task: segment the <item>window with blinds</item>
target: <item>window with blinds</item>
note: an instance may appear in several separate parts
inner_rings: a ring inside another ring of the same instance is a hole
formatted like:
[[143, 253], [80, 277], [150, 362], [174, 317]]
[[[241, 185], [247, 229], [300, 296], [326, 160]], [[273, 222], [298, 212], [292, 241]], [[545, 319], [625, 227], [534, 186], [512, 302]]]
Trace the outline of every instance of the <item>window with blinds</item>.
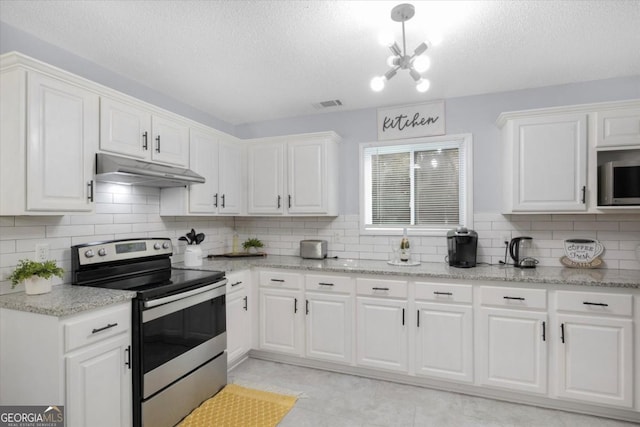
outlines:
[[445, 140], [430, 141], [427, 137], [420, 142], [411, 144], [377, 145], [364, 145], [362, 151], [364, 194], [364, 224], [367, 229], [393, 229], [408, 227], [418, 230], [447, 230], [462, 225], [467, 225], [467, 218], [470, 205], [470, 196], [467, 192], [469, 168], [470, 136]]

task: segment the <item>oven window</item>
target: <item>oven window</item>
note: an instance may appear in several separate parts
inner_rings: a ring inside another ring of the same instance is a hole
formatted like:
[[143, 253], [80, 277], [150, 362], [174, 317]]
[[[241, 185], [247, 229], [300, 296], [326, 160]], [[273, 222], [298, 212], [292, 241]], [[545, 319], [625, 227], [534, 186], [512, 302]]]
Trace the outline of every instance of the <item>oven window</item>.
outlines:
[[614, 168], [614, 198], [640, 198], [640, 166], [622, 167], [618, 166]]
[[142, 327], [143, 337], [143, 372], [146, 373], [226, 331], [226, 324], [225, 295], [215, 298], [183, 309], [144, 323]]

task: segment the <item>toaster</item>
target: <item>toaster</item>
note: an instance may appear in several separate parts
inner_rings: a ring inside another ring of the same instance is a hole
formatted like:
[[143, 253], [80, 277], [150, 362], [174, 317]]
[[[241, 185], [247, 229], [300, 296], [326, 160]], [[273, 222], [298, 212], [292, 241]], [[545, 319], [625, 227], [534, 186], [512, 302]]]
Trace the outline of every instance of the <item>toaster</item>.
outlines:
[[300, 255], [302, 258], [315, 259], [321, 259], [326, 258], [327, 254], [327, 240], [301, 240], [300, 243]]

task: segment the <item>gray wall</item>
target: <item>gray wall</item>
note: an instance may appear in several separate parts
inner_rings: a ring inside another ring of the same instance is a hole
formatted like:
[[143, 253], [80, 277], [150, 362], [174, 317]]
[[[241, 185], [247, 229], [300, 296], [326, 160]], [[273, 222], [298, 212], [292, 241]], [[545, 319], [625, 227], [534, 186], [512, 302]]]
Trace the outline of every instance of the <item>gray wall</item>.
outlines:
[[[498, 164], [500, 157], [500, 131], [494, 123], [501, 112], [568, 105], [640, 98], [640, 76], [629, 77], [491, 94], [446, 99], [446, 130], [448, 134], [469, 133], [473, 134], [474, 154], [474, 212], [499, 212], [501, 208], [501, 170]], [[359, 212], [359, 174], [358, 143], [377, 140], [376, 109], [355, 111], [330, 113], [242, 125], [236, 126], [236, 137], [245, 138], [333, 130], [342, 136], [340, 174], [341, 189], [340, 201], [342, 214], [354, 214]]]
[[230, 124], [163, 94], [153, 88], [148, 87], [109, 70], [58, 47], [42, 40], [0, 21], [0, 54], [16, 51], [60, 68], [157, 106], [230, 134], [234, 134], [234, 127]]

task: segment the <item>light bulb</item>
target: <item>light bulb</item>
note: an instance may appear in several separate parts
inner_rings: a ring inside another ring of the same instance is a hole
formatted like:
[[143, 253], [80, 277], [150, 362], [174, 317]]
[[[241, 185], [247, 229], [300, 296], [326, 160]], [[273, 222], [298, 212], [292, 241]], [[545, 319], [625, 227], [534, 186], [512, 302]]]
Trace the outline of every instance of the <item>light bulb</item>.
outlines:
[[423, 93], [429, 90], [430, 86], [430, 81], [427, 79], [423, 78], [419, 80], [416, 86], [417, 91]]
[[385, 47], [389, 47], [393, 45], [394, 44], [394, 40], [393, 35], [391, 32], [384, 32], [379, 34], [378, 39], [379, 43]]
[[385, 84], [384, 82], [385, 78], [381, 76], [376, 76], [371, 80], [370, 85], [371, 89], [376, 92], [378, 92], [384, 89]]
[[431, 64], [431, 59], [427, 56], [423, 55], [415, 58], [413, 62], [413, 66], [416, 70], [417, 71], [421, 73], [426, 71], [430, 68]]

